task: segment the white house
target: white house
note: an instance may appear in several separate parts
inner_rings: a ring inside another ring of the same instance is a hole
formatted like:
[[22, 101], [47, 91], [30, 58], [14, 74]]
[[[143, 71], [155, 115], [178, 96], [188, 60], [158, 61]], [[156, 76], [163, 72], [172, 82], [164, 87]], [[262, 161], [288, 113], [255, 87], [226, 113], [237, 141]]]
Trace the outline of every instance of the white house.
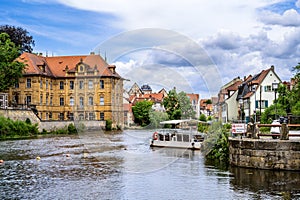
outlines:
[[277, 74], [275, 72], [274, 66], [271, 66], [271, 68], [264, 70], [260, 73], [250, 77], [239, 86], [237, 98], [238, 107], [239, 119], [246, 120], [244, 121], [249, 122], [251, 116], [254, 116], [254, 120], [256, 120], [255, 112], [259, 112], [261, 113], [265, 111], [263, 110], [273, 104], [278, 86], [281, 81]]

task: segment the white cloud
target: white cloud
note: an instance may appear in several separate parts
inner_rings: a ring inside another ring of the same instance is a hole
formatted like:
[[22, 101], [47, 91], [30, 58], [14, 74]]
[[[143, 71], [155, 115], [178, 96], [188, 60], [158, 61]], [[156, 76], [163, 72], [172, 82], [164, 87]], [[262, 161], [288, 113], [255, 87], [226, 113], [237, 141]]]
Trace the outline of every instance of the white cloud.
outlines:
[[107, 1], [101, 0], [87, 0], [83, 1], [73, 0], [57, 0], [61, 3], [78, 9], [89, 10], [100, 12], [107, 12], [119, 17], [119, 21], [115, 22], [115, 26], [128, 30], [143, 28], [160, 28], [169, 29], [181, 32], [188, 35], [193, 35], [197, 37], [207, 36], [221, 29], [226, 29], [243, 34], [247, 34], [254, 31], [257, 24], [255, 20], [256, 9], [266, 6], [277, 1], [273, 0], [255, 0], [249, 1], [229, 0], [225, 1], [213, 0], [193, 0], [185, 1], [177, 0], [169, 1], [153, 0], [149, 1], [131, 0], [124, 1], [122, 0]]
[[293, 26], [297, 27], [300, 26], [300, 16], [298, 12], [294, 9], [288, 9], [290, 10], [286, 10], [282, 15], [268, 11], [263, 12], [261, 17], [259, 18], [266, 24], [276, 25], [287, 26]]
[[294, 4], [299, 8], [300, 8], [300, 0], [297, 0], [298, 1]]

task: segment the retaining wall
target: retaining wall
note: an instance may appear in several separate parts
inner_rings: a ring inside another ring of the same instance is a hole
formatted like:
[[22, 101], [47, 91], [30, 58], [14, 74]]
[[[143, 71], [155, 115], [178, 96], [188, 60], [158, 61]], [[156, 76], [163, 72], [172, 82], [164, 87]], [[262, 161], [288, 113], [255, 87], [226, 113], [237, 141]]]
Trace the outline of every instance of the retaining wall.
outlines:
[[230, 164], [234, 166], [253, 168], [266, 169], [289, 170], [300, 170], [300, 140], [282, 140], [266, 139], [234, 138], [229, 138], [229, 148]]
[[69, 125], [70, 124], [75, 124], [75, 126], [82, 124], [88, 129], [100, 129], [105, 127], [105, 121], [40, 121], [40, 119], [36, 116], [32, 110], [28, 110], [10, 109], [0, 109], [0, 115], [2, 115], [13, 120], [18, 120], [25, 121], [28, 117], [33, 125], [34, 124], [38, 123], [39, 131], [42, 131], [44, 129], [48, 131], [59, 129]]

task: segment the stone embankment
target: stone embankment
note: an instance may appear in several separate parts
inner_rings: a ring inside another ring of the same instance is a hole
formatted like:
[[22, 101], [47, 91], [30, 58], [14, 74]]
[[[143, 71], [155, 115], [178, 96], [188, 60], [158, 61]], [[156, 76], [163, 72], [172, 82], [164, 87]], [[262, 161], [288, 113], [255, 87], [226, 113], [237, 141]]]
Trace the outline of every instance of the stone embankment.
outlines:
[[36, 116], [32, 110], [27, 110], [21, 109], [23, 110], [15, 109], [0, 109], [0, 115], [9, 118], [13, 120], [18, 120], [25, 121], [28, 117], [33, 125], [34, 124], [38, 124], [39, 131], [41, 131], [44, 129], [48, 131], [56, 130], [67, 126], [70, 124], [74, 124], [75, 126], [79, 125], [80, 126], [83, 124], [85, 128], [92, 129], [100, 129], [104, 127], [105, 127], [105, 121], [42, 121]]
[[291, 170], [300, 170], [300, 140], [295, 139], [289, 140], [270, 139], [262, 138], [258, 139], [244, 138], [230, 138], [229, 141], [230, 161], [231, 165], [242, 167], [256, 168], [261, 169]]

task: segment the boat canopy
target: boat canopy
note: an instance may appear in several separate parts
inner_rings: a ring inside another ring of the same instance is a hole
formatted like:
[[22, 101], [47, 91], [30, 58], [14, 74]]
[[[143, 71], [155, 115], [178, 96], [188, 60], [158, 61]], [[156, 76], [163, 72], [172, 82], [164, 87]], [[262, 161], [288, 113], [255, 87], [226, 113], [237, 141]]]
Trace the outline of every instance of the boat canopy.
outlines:
[[211, 124], [211, 122], [206, 122], [194, 119], [184, 119], [180, 120], [169, 120], [160, 122], [160, 124], [176, 124], [174, 125], [186, 122], [189, 123], [200, 123], [207, 124]]

